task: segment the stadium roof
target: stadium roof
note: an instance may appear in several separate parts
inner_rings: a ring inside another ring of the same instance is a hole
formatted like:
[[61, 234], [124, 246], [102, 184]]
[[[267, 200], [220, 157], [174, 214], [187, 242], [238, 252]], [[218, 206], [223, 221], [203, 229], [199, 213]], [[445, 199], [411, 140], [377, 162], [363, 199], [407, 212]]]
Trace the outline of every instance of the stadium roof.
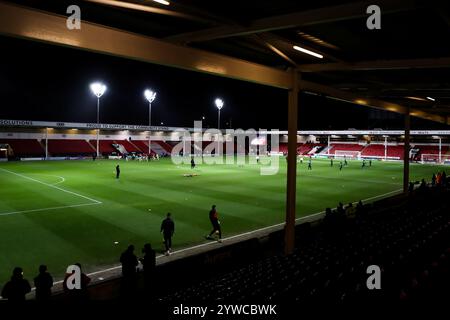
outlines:
[[[370, 30], [366, 27], [367, 9], [372, 1], [344, 1], [320, 0], [313, 1], [281, 0], [238, 1], [232, 0], [201, 1], [197, 0], [173, 0], [168, 6], [152, 1], [93, 0], [79, 1], [42, 1], [20, 0], [14, 2], [24, 7], [19, 7], [7, 2], [0, 3], [0, 33], [155, 63], [230, 77], [288, 89], [292, 82], [292, 75], [288, 70], [295, 68], [301, 72], [300, 90], [333, 97], [358, 104], [403, 113], [410, 109], [412, 115], [444, 123], [450, 124], [450, 10], [450, 4], [446, 1], [381, 0], [375, 2], [381, 9], [381, 30]], [[77, 4], [81, 7], [82, 31], [65, 29], [67, 6]], [[294, 44], [323, 55], [323, 60], [293, 49]]]

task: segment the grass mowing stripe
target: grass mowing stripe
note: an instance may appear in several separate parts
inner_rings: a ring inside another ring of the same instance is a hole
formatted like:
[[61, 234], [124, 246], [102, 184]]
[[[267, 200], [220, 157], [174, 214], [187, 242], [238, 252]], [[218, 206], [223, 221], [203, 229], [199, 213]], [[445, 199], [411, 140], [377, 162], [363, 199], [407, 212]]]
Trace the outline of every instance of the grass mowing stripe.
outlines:
[[86, 199], [93, 202], [97, 204], [101, 204], [102, 202], [88, 197], [77, 193], [72, 191], [66, 190], [55, 185], [49, 184], [30, 177], [25, 176], [21, 174], [11, 171], [6, 169], [0, 168], [0, 170], [16, 175], [25, 179], [26, 179], [39, 183], [58, 190], [64, 192]]
[[[254, 230], [223, 238], [222, 241], [227, 241], [238, 238], [242, 238], [249, 235], [266, 230], [275, 229], [285, 225], [284, 222]], [[173, 251], [171, 255], [174, 255], [204, 247], [210, 246], [215, 244], [218, 245], [217, 242], [208, 242], [188, 247]], [[399, 193], [404, 189], [400, 189], [389, 192], [362, 200], [364, 202], [385, 197], [394, 194]], [[101, 274], [107, 272], [116, 270], [121, 268], [121, 265], [117, 265], [106, 269], [96, 271], [88, 274], [90, 276]], [[304, 220], [308, 220], [314, 217], [322, 215], [326, 212], [322, 211], [302, 217], [300, 217], [295, 219], [296, 222], [300, 222]], [[165, 255], [159, 255], [155, 257], [158, 261], [161, 258], [165, 257]], [[62, 283], [62, 280], [54, 283], [58, 284]]]

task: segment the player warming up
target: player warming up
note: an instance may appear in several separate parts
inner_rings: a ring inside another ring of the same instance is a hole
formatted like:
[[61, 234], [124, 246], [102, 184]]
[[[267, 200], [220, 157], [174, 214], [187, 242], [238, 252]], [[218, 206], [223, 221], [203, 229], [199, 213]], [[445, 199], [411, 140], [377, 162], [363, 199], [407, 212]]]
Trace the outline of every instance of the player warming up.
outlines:
[[167, 213], [167, 217], [162, 221], [160, 232], [163, 233], [163, 236], [165, 248], [165, 254], [166, 256], [170, 255], [171, 251], [172, 251], [171, 246], [172, 248], [172, 239], [175, 229], [175, 225], [172, 219], [171, 218], [171, 212]]
[[216, 205], [213, 205], [212, 208], [209, 213], [209, 218], [213, 227], [213, 229], [207, 237], [206, 235], [206, 239], [210, 240], [214, 240], [213, 239], [212, 235], [216, 233], [218, 234], [219, 239], [216, 241], [221, 242], [222, 242], [221, 238], [222, 238], [221, 228], [220, 226], [220, 222], [218, 218], [218, 214], [216, 209]]
[[312, 170], [312, 162], [311, 158], [309, 158], [308, 163], [308, 170]]
[[193, 156], [191, 159], [191, 169], [194, 169], [196, 165]]
[[119, 179], [120, 175], [120, 167], [118, 164], [116, 167], [116, 179]]

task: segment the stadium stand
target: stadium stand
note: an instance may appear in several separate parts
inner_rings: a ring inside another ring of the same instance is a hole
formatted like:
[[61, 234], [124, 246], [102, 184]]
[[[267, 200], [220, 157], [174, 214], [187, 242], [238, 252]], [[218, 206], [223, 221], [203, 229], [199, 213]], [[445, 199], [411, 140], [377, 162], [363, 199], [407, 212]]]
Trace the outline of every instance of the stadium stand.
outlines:
[[[384, 153], [385, 148], [383, 144], [370, 144], [362, 150], [361, 155], [361, 156], [365, 157], [369, 157], [384, 158], [385, 154]], [[398, 145], [394, 146], [392, 145], [388, 145], [387, 150], [387, 157], [391, 159], [395, 159], [400, 160], [404, 158], [403, 151], [403, 146]]]
[[309, 144], [303, 144], [297, 147], [297, 154], [299, 155], [303, 155], [308, 153], [313, 147], [313, 145]]
[[142, 140], [132, 140], [132, 143], [140, 150], [144, 153], [148, 153], [148, 141]]
[[[109, 154], [113, 152], [117, 152], [117, 150], [111, 145], [117, 143], [113, 140], [100, 140], [99, 143], [100, 154]], [[89, 141], [95, 148], [96, 146], [96, 140], [91, 140]]]
[[135, 145], [133, 140], [133, 142], [126, 140], [116, 140], [116, 143], [119, 144], [123, 145], [127, 152], [143, 152], [136, 144]]
[[[164, 303], [175, 303], [181, 301], [200, 302], [207, 303], [213, 301], [269, 301], [284, 302], [294, 300], [301, 303], [320, 302], [350, 303], [375, 301], [392, 302], [403, 300], [416, 301], [434, 301], [448, 298], [448, 287], [450, 283], [450, 212], [448, 203], [439, 200], [450, 192], [436, 188], [432, 190], [419, 190], [416, 195], [407, 199], [399, 199], [386, 206], [365, 206], [359, 209], [355, 218], [351, 219], [339, 215], [335, 212], [325, 218], [320, 226], [304, 228], [298, 233], [303, 237], [298, 239], [299, 248], [291, 256], [273, 255], [223, 273], [219, 275], [173, 291], [159, 298]], [[367, 276], [366, 267], [373, 264], [381, 266], [383, 290], [368, 291], [366, 284]]]
[[[435, 145], [416, 145], [413, 147], [419, 150], [419, 151], [416, 156], [419, 160], [422, 154], [431, 154], [438, 155], [439, 153], [439, 147]], [[442, 145], [441, 150], [442, 155], [446, 155], [449, 151], [449, 147], [447, 146], [443, 146]]]
[[9, 145], [12, 149], [15, 157], [41, 157], [45, 155], [45, 150], [44, 148], [37, 139], [0, 139], [0, 143], [4, 143]]
[[163, 150], [167, 153], [171, 153], [173, 147], [171, 145], [164, 141], [156, 140], [154, 141], [152, 141], [152, 142], [157, 144], [162, 147]]
[[85, 140], [72, 140], [68, 139], [60, 140], [53, 139], [48, 141], [48, 152], [53, 156], [76, 155], [88, 155], [86, 154], [92, 155], [96, 150]]
[[350, 144], [336, 143], [332, 143], [331, 145], [331, 149], [328, 150], [328, 153], [331, 154], [335, 154], [336, 149], [337, 150], [348, 151], [355, 151], [359, 152], [363, 150], [364, 148], [364, 146], [359, 144]]

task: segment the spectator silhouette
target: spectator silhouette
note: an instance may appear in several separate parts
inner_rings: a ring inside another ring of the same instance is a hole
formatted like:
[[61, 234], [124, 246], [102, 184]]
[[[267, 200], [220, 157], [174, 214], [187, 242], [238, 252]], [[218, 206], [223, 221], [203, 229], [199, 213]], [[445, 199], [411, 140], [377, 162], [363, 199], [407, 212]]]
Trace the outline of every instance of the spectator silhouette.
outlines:
[[121, 254], [120, 261], [122, 265], [122, 295], [127, 296], [133, 295], [136, 291], [137, 287], [137, 272], [138, 260], [134, 252], [135, 248], [134, 245], [129, 245], [127, 249]]
[[41, 265], [39, 268], [39, 274], [34, 279], [34, 284], [36, 288], [36, 300], [41, 301], [45, 301], [50, 299], [51, 295], [51, 289], [53, 286], [53, 280], [52, 276], [48, 273], [46, 265]]
[[151, 244], [147, 243], [142, 250], [143, 254], [144, 252], [144, 257], [140, 259], [141, 262], [143, 266], [144, 283], [146, 292], [150, 294], [152, 291], [152, 284], [156, 266], [156, 253], [152, 248]]
[[172, 248], [171, 250], [172, 244], [172, 239], [175, 229], [175, 225], [172, 219], [171, 220], [171, 215], [170, 211], [167, 215], [166, 219], [164, 219], [161, 225], [160, 231], [163, 233], [164, 242], [165, 246], [165, 255], [170, 255]]
[[419, 190], [423, 191], [427, 189], [427, 184], [425, 180], [426, 179], [422, 179], [419, 187]]
[[87, 288], [89, 283], [91, 282], [91, 278], [82, 272], [82, 267], [80, 263], [75, 263], [75, 265], [79, 267], [81, 272], [81, 277], [80, 281], [81, 287], [80, 289], [69, 289], [67, 286], [67, 282], [68, 278], [73, 274], [71, 273], [66, 273], [63, 283], [63, 290], [67, 293], [69, 298], [74, 301], [84, 301], [89, 299], [89, 296]]
[[26, 294], [31, 291], [31, 287], [29, 283], [26, 279], [23, 279], [23, 271], [21, 267], [16, 267], [13, 271], [10, 281], [6, 283], [2, 291], [2, 297], [12, 302], [23, 302], [26, 298]]

